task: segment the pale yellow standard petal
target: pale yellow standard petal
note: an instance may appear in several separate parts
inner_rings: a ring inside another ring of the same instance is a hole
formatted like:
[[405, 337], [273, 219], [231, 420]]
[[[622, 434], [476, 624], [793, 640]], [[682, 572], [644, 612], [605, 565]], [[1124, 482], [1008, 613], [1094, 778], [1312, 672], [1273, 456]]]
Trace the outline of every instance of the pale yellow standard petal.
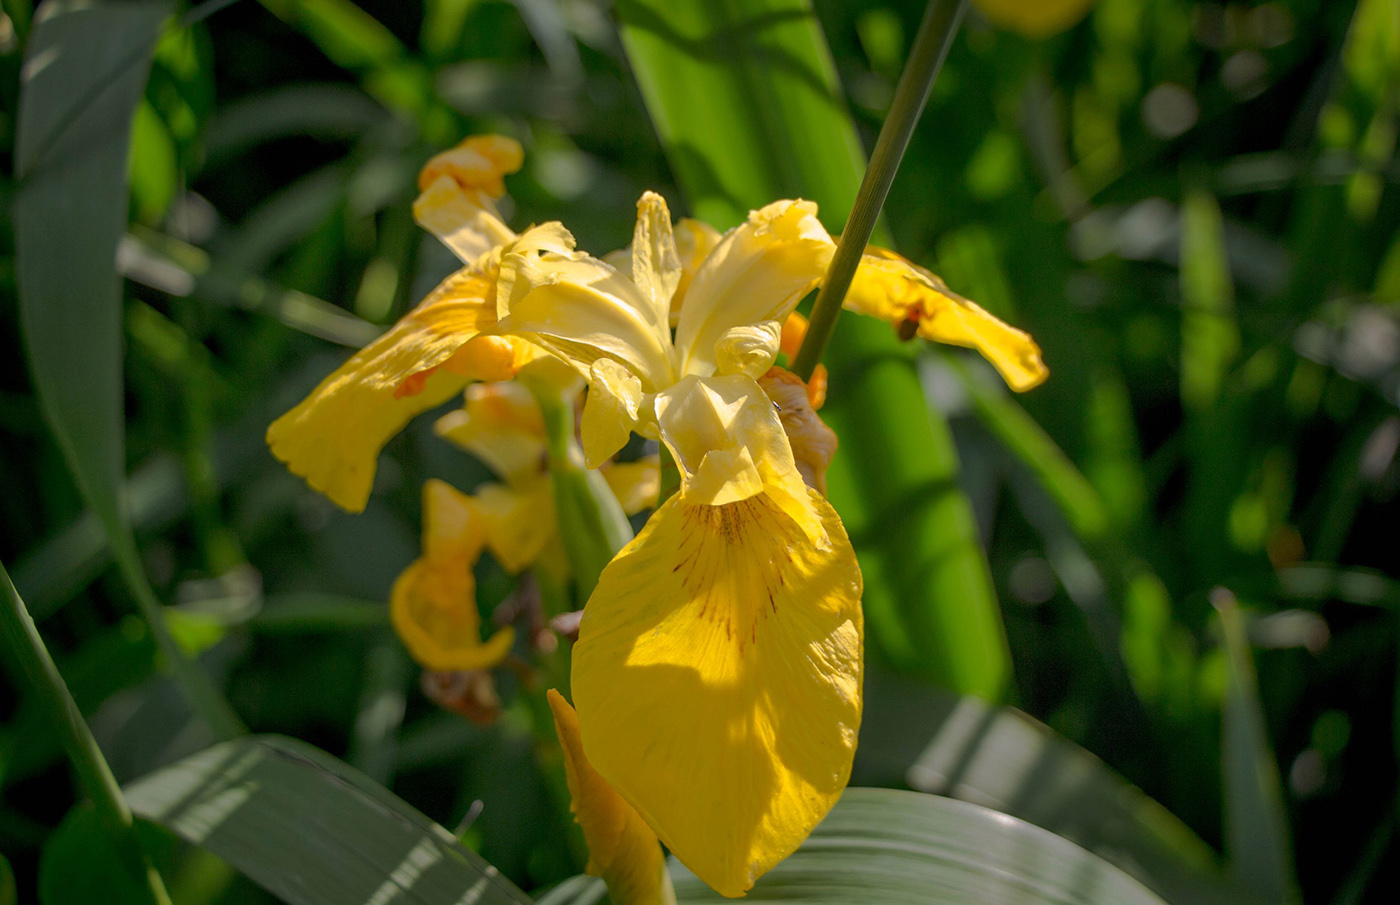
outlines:
[[478, 337], [478, 333], [496, 322], [488, 275], [462, 270], [380, 337], [350, 358], [298, 405], [268, 427], [267, 442], [277, 458], [344, 509], [360, 512], [368, 500], [380, 450], [413, 416], [442, 403], [461, 390], [469, 377], [503, 378], [513, 373], [523, 342], [505, 337]]
[[680, 279], [671, 301], [670, 321], [672, 328], [678, 324], [681, 310], [690, 285], [700, 266], [724, 236], [721, 232], [703, 221], [683, 217], [675, 224], [674, 231], [676, 245], [681, 264]]
[[816, 217], [816, 205], [805, 201], [778, 201], [750, 214], [748, 221], [726, 234], [703, 261], [689, 285], [677, 327], [676, 346], [682, 358], [681, 374], [707, 375], [715, 371], [715, 345], [729, 329], [769, 321], [782, 322], [795, 305], [820, 280], [835, 250], [833, 241]]
[[393, 626], [414, 659], [429, 670], [465, 670], [489, 668], [499, 663], [510, 650], [514, 637], [512, 628], [502, 628], [483, 644], [475, 595], [475, 583], [472, 570], [481, 551], [486, 529], [473, 500], [443, 482], [434, 480], [424, 484], [424, 511], [423, 554], [398, 577], [391, 592], [390, 611]]
[[557, 533], [557, 525], [552, 486], [546, 474], [522, 487], [508, 487], [497, 484], [483, 484], [474, 493], [476, 505], [486, 526], [485, 543], [507, 573], [518, 573], [536, 561]]
[[656, 397], [655, 407], [661, 438], [674, 458], [681, 475], [681, 497], [690, 505], [720, 505], [742, 501], [761, 493], [766, 494], [795, 521], [813, 543], [825, 543], [825, 533], [820, 516], [810, 500], [774, 405], [754, 380], [743, 374], [702, 378], [690, 375]]
[[642, 531], [605, 570], [584, 611], [573, 661], [572, 682], [586, 756], [601, 775], [642, 815], [676, 857], [723, 896], [740, 896], [764, 872], [793, 851], [835, 803], [848, 779], [861, 716], [862, 660], [861, 580], [855, 556], [835, 511], [814, 491], [810, 494], [831, 542], [822, 550], [765, 494], [720, 507], [687, 505], [677, 495], [659, 508]]
[[547, 694], [564, 757], [566, 778], [572, 800], [571, 809], [584, 834], [589, 850], [587, 873], [604, 879], [613, 905], [673, 905], [675, 898], [657, 836], [636, 811], [595, 770], [584, 755], [577, 714], [557, 691], [550, 689]]
[[606, 262], [578, 252], [564, 253], [554, 249], [522, 249], [519, 244], [502, 256], [497, 308], [501, 331], [526, 338], [550, 350], [573, 365], [586, 379], [594, 362], [609, 357], [633, 371], [649, 392], [672, 382], [671, 341], [667, 318], [631, 279]]
[[871, 247], [864, 256], [845, 298], [844, 308], [888, 321], [901, 330], [931, 340], [975, 349], [996, 367], [1011, 388], [1019, 393], [1041, 384], [1048, 376], [1039, 347], [1029, 335], [1002, 322], [974, 303], [952, 292], [941, 279], [929, 271], [890, 251]]
[[669, 324], [672, 298], [680, 281], [682, 269], [668, 208], [663, 198], [655, 192], [648, 191], [643, 194], [637, 205], [638, 214], [631, 251], [631, 279], [654, 309], [651, 319], [658, 324]]
[[477, 457], [511, 485], [523, 485], [543, 470], [546, 452], [545, 431], [539, 406], [528, 389], [513, 380], [474, 384], [466, 388], [464, 407], [441, 417], [435, 424], [435, 432]]

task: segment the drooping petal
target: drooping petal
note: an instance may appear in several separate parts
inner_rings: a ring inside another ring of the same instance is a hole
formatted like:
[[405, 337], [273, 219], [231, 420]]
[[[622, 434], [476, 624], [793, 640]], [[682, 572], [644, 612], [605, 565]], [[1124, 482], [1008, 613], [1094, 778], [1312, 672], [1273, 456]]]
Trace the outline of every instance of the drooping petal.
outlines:
[[472, 264], [495, 248], [514, 239], [515, 235], [501, 220], [493, 200], [505, 194], [503, 175], [518, 171], [523, 161], [523, 151], [518, 142], [501, 135], [471, 136], [457, 146], [433, 157], [421, 170], [418, 179], [420, 194], [414, 204], [415, 219], [426, 229], [432, 232], [466, 263]]
[[594, 362], [607, 357], [624, 365], [638, 377], [649, 392], [671, 383], [671, 340], [667, 321], [630, 278], [605, 262], [583, 253], [548, 249], [526, 250], [516, 246], [502, 257], [497, 310], [501, 331], [525, 338], [552, 351], [570, 363], [586, 378]]
[[759, 385], [778, 408], [780, 421], [787, 436], [797, 468], [808, 486], [826, 495], [826, 472], [838, 446], [838, 436], [820, 419], [811, 401], [808, 385], [791, 372], [775, 367], [759, 378]]
[[628, 462], [617, 462], [606, 464], [602, 469], [602, 475], [617, 498], [624, 512], [629, 516], [657, 506], [660, 487], [659, 459], [656, 455]]
[[423, 555], [406, 569], [396, 581], [391, 592], [390, 611], [392, 624], [414, 659], [429, 670], [466, 670], [491, 668], [507, 655], [513, 642], [513, 629], [503, 628], [483, 644], [480, 632], [480, 617], [476, 605], [473, 568], [481, 552], [487, 528], [473, 500], [443, 482], [432, 479], [424, 484], [423, 497], [424, 516]]
[[513, 373], [520, 341], [502, 337], [477, 337], [480, 331], [494, 324], [496, 314], [489, 300], [491, 280], [487, 274], [466, 270], [460, 271], [390, 329], [326, 378], [305, 400], [274, 422], [267, 431], [267, 442], [277, 458], [344, 509], [361, 512], [368, 499], [380, 450], [412, 417], [447, 400], [473, 376], [501, 379]]
[[656, 511], [640, 534], [607, 567], [585, 609], [573, 658], [572, 683], [586, 755], [602, 776], [636, 808], [680, 861], [724, 896], [740, 896], [756, 878], [796, 848], [837, 800], [848, 778], [861, 715], [862, 651], [861, 581], [854, 554], [835, 511], [815, 492], [809, 493], [832, 541], [822, 550], [765, 494], [724, 506], [692, 506], [675, 496]]
[[518, 489], [497, 484], [483, 484], [475, 490], [476, 505], [486, 526], [485, 541], [488, 548], [507, 572], [518, 573], [536, 561], [558, 532], [551, 482], [546, 477], [542, 477]]
[[1039, 348], [1029, 335], [1002, 322], [974, 303], [952, 292], [939, 277], [893, 252], [871, 247], [863, 257], [842, 306], [849, 310], [886, 320], [903, 330], [917, 331], [918, 335], [926, 339], [975, 349], [994, 365], [1014, 391], [1023, 392], [1041, 384], [1048, 376]]
[[525, 386], [513, 381], [472, 384], [466, 388], [464, 407], [441, 417], [434, 426], [435, 432], [477, 457], [513, 487], [523, 484], [542, 471], [546, 450], [543, 421], [537, 402]]
[[614, 455], [626, 444], [632, 432], [638, 425], [640, 410], [644, 395], [640, 380], [626, 367], [610, 359], [600, 359], [594, 362], [590, 370], [589, 388], [583, 409], [580, 430], [585, 462], [588, 468], [597, 468]]
[[587, 874], [605, 879], [613, 905], [673, 905], [675, 898], [657, 836], [636, 811], [593, 768], [583, 751], [577, 714], [557, 691], [549, 688], [547, 696], [564, 756], [566, 779], [572, 800], [571, 809], [584, 834], [589, 850]]
[[750, 214], [747, 222], [727, 233], [701, 264], [688, 288], [677, 327], [676, 344], [682, 360], [681, 374], [709, 375], [715, 369], [715, 343], [731, 328], [769, 321], [782, 322], [795, 305], [821, 278], [834, 251], [834, 243], [816, 216], [816, 205], [805, 201], [778, 201]]
[[671, 452], [681, 474], [681, 497], [690, 505], [716, 505], [740, 502], [764, 492], [802, 528], [811, 542], [824, 543], [824, 530], [817, 510], [812, 506], [776, 410], [756, 382], [745, 374], [704, 378], [689, 376], [656, 397], [655, 407], [661, 438]]

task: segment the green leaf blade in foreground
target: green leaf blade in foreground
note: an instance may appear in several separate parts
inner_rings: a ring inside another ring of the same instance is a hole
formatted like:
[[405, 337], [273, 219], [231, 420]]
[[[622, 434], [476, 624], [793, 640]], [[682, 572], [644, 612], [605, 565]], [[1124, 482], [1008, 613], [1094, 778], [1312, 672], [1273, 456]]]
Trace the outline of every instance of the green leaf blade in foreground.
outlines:
[[[969, 803], [913, 792], [879, 789], [849, 789], [821, 825], [795, 853], [761, 877], [743, 901], [885, 905], [1161, 905], [1164, 901], [1110, 863], [1039, 827]], [[728, 902], [673, 861], [672, 870], [678, 904]], [[543, 905], [581, 905], [598, 901], [599, 885], [571, 881], [540, 900]]]
[[116, 247], [127, 226], [127, 155], [132, 119], [146, 82], [155, 41], [171, 6], [162, 0], [123, 3], [48, 4], [41, 10], [28, 46], [22, 81], [16, 141], [16, 173], [19, 189], [13, 208], [21, 326], [31, 369], [46, 418], [86, 498], [111, 535], [128, 532], [127, 517], [118, 492], [124, 478], [121, 281], [115, 267]]
[[13, 207], [21, 329], [41, 408], [87, 504], [100, 521], [124, 579], [191, 704], [218, 736], [231, 738], [243, 731], [238, 716], [172, 639], [137, 552], [129, 512], [121, 491], [125, 476], [122, 340], [122, 283], [116, 267], [117, 248], [128, 221], [127, 159], [133, 117], [145, 86], [156, 40], [172, 6], [164, 0], [133, 0], [129, 2], [47, 3], [40, 11], [26, 49], [16, 137], [17, 194]]
[[1217, 853], [1169, 811], [1091, 754], [1020, 711], [875, 674], [867, 676], [865, 710], [852, 782], [864, 785], [908, 785], [915, 790], [964, 800], [1026, 821], [1070, 841], [1122, 869], [1168, 902], [1196, 905], [1263, 905], [1224, 876]]
[[[828, 476], [829, 495], [852, 537], [865, 577], [865, 608], [873, 649], [899, 671], [929, 677], [959, 692], [997, 700], [1009, 688], [1011, 667], [999, 609], [970, 505], [958, 486], [959, 460], [945, 419], [926, 405], [910, 347], [900, 344], [889, 325], [846, 315], [836, 329], [825, 361], [831, 374], [830, 396], [821, 416], [836, 430], [842, 443]], [[756, 0], [744, 4], [683, 0], [626, 0], [618, 3], [624, 46], [673, 169], [695, 215], [723, 228], [739, 222], [748, 210], [788, 196], [817, 200], [827, 227], [838, 232], [852, 206], [865, 168], [860, 142], [841, 96], [824, 37], [808, 0]], [[888, 235], [877, 228], [875, 241], [888, 245]]]
[[450, 833], [348, 765], [302, 742], [274, 736], [255, 736], [219, 744], [129, 784], [124, 792], [134, 814], [162, 825], [189, 842], [215, 853], [289, 905], [337, 905], [402, 899], [425, 905], [527, 905], [532, 901], [474, 853], [462, 846]]

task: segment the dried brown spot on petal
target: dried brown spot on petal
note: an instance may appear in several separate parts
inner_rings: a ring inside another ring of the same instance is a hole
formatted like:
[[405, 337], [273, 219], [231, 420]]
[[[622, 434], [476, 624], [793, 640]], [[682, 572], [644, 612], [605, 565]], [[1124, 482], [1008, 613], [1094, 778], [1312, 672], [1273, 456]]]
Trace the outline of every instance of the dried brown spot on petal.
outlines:
[[[817, 415], [810, 387], [794, 374], [781, 368], [773, 367], [759, 379], [760, 385], [779, 410], [780, 420], [787, 435], [797, 467], [807, 485], [825, 496], [826, 490], [825, 479], [826, 471], [838, 445], [837, 435]], [[823, 370], [821, 376], [819, 400], [825, 400], [825, 374]], [[818, 375], [814, 374], [814, 385]]]

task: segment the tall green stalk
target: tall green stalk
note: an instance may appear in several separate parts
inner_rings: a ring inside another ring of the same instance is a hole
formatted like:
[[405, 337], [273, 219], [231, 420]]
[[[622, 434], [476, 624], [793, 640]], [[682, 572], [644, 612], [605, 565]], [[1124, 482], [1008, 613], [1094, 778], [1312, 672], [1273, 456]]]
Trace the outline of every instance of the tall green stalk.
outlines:
[[934, 0], [928, 5], [851, 211], [811, 313], [808, 331], [793, 364], [793, 371], [805, 381], [809, 379], [825, 351], [841, 310], [842, 302], [873, 233], [899, 165], [966, 10], [967, 0]]
[[161, 879], [143, 850], [134, 829], [133, 818], [113, 774], [46, 648], [33, 621], [2, 563], [0, 563], [0, 632], [9, 659], [18, 666], [36, 703], [48, 717], [58, 735], [85, 795], [92, 801], [99, 819], [109, 834], [116, 854], [135, 880], [136, 887], [148, 893], [148, 901], [157, 905], [169, 905], [169, 899]]

